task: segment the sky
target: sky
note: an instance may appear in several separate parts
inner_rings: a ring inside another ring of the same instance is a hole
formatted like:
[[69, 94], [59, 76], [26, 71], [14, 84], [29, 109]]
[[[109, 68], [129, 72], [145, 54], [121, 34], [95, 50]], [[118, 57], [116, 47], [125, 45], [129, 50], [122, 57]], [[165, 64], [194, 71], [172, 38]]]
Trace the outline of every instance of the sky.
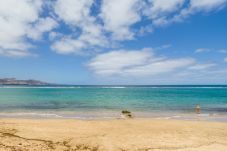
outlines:
[[35, 79], [53, 83], [86, 85], [109, 84], [149, 85], [156, 84], [227, 84], [227, 0], [19, 0], [9, 0], [5, 1], [0, 1], [0, 78], [14, 77], [18, 79]]

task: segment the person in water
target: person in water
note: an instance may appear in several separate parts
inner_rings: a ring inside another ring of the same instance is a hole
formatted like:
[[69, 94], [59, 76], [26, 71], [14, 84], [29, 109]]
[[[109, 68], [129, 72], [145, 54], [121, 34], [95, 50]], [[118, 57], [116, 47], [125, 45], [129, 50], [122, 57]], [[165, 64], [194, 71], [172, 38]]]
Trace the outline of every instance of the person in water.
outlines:
[[199, 105], [198, 104], [195, 108], [195, 110], [196, 114], [200, 114], [201, 113], [201, 109]]

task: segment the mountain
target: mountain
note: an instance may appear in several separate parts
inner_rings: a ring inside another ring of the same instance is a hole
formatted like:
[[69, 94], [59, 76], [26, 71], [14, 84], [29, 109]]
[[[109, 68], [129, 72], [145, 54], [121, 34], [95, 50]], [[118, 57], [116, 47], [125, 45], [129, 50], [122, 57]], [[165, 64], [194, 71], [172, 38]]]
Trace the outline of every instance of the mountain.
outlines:
[[30, 79], [28, 80], [18, 80], [15, 78], [2, 78], [4, 79], [0, 79], [0, 85], [49, 85], [51, 84], [46, 82], [35, 80]]

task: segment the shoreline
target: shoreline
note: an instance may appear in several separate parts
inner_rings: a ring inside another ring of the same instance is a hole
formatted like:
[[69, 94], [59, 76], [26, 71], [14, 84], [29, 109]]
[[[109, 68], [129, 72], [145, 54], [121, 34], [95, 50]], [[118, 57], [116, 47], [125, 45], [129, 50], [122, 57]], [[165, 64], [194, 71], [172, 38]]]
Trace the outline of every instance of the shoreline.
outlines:
[[[121, 119], [123, 118], [121, 113], [116, 111], [101, 111], [97, 112], [97, 111], [71, 112], [60, 111], [56, 112], [33, 111], [25, 112], [21, 111], [21, 112], [16, 111], [18, 112], [0, 112], [0, 119], [3, 118], [3, 119], [8, 118], [17, 119], [15, 118], [24, 119], [63, 119], [88, 120], [103, 120], [108, 119], [112, 120], [117, 119]], [[132, 115], [137, 119], [166, 119], [175, 120], [196, 121], [203, 121], [222, 122], [226, 122], [227, 124], [227, 115], [225, 114], [204, 113], [199, 114], [191, 113], [193, 112], [188, 113], [172, 112], [132, 112]]]
[[9, 150], [26, 150], [30, 151], [41, 150], [56, 151], [67, 150], [71, 151], [75, 150], [82, 151], [86, 150], [89, 151], [135, 151], [139, 150], [146, 151], [161, 151], [165, 150], [190, 151], [211, 151], [216, 150], [223, 151], [227, 150], [227, 123], [219, 122], [197, 121], [174, 120], [170, 119], [166, 120], [162, 119], [141, 119], [137, 118], [133, 119], [120, 119], [98, 120], [59, 119], [26, 119], [0, 118], [0, 151]]

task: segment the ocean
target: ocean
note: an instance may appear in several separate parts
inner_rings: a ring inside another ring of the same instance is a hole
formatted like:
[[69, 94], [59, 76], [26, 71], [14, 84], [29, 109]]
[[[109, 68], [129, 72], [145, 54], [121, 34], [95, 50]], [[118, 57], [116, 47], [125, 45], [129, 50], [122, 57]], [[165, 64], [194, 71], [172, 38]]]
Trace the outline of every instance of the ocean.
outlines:
[[[179, 85], [181, 86], [173, 85], [159, 85], [155, 86], [48, 86], [44, 87], [40, 86], [0, 86], [0, 117], [14, 117], [59, 118], [79, 118], [83, 119], [104, 118], [121, 118], [121, 110], [128, 110], [132, 112], [135, 117], [141, 117], [145, 118], [149, 117], [156, 118], [191, 119], [198, 118], [212, 120], [227, 120], [227, 86], [221, 85], [204, 85], [206, 86], [198, 85]], [[201, 107], [201, 114], [195, 114], [195, 106], [198, 105]]]

